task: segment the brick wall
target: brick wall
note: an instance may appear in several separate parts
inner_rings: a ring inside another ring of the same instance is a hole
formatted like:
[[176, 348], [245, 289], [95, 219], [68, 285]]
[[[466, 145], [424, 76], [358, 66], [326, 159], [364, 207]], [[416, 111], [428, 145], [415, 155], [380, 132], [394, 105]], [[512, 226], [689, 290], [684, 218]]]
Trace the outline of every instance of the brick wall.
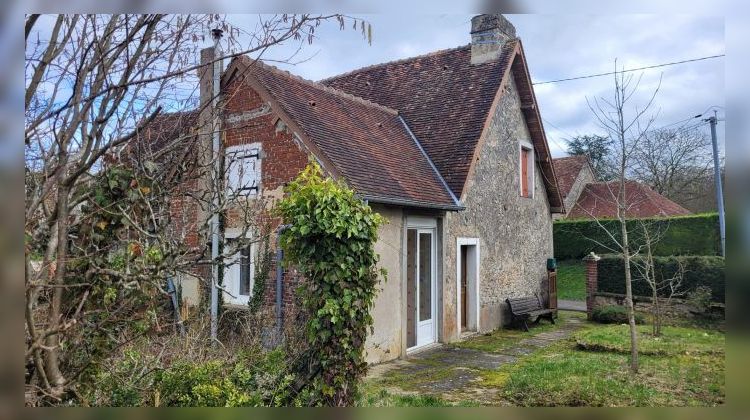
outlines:
[[[224, 87], [223, 95], [225, 99], [222, 123], [222, 143], [224, 147], [245, 144], [260, 143], [262, 153], [260, 162], [261, 172], [260, 195], [242, 206], [228, 210], [225, 216], [225, 228], [240, 228], [248, 224], [254, 225], [254, 231], [260, 231], [268, 237], [272, 259], [263, 299], [269, 308], [275, 309], [276, 295], [276, 270], [275, 233], [281, 219], [270, 216], [269, 211], [277, 200], [283, 196], [283, 187], [301, 172], [309, 161], [308, 154], [278, 117], [256, 91], [246, 84], [235, 81]], [[172, 205], [172, 216], [176, 229], [181, 232], [187, 246], [205, 246], [208, 240], [198, 226], [205, 217], [201, 215], [201, 210], [195, 202], [183, 197], [176, 197]], [[282, 299], [285, 312], [295, 303], [295, 291], [301, 280], [295, 270], [284, 273], [283, 295]], [[197, 276], [208, 281], [210, 274], [210, 266], [198, 267], [190, 271]], [[201, 188], [198, 181], [193, 181], [185, 185], [186, 190]], [[204, 291], [200, 299], [205, 298], [205, 286], [199, 288]]]
[[587, 296], [586, 300], [587, 312], [587, 317], [590, 321], [592, 318], [592, 312], [596, 304], [596, 300], [595, 299], [598, 287], [597, 285], [598, 267], [598, 261], [600, 257], [592, 253], [582, 259], [586, 262], [586, 284]]
[[[226, 87], [226, 98], [224, 124], [224, 146], [230, 146], [255, 143], [260, 143], [262, 151], [260, 197], [254, 200], [259, 201], [257, 225], [269, 230], [269, 242], [272, 259], [263, 299], [266, 306], [275, 310], [276, 298], [276, 230], [280, 223], [280, 219], [272, 217], [268, 212], [283, 193], [283, 187], [297, 176], [308, 163], [308, 155], [283, 123], [279, 123], [279, 116], [270, 109], [270, 105], [254, 90], [246, 84], [236, 81]], [[293, 269], [284, 271], [282, 290], [282, 310], [286, 313], [295, 302], [295, 291], [301, 280], [297, 272]], [[232, 227], [246, 222], [230, 211], [227, 218], [227, 226]]]
[[264, 157], [261, 161], [261, 192], [267, 198], [277, 197], [276, 192], [295, 177], [308, 164], [308, 155], [296, 141], [292, 133], [281, 124], [275, 124], [278, 119], [278, 115], [271, 111], [269, 105], [263, 101], [259, 94], [245, 84], [235, 81], [226, 88], [227, 102], [225, 108], [224, 131], [224, 145], [229, 146], [254, 143], [260, 143]]

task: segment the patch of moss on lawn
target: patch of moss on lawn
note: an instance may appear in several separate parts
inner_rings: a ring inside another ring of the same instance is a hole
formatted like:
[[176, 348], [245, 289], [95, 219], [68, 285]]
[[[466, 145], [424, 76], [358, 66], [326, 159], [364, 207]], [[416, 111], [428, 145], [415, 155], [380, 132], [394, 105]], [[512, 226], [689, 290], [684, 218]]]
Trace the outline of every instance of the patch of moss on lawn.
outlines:
[[402, 369], [391, 371], [386, 373], [380, 378], [374, 381], [375, 384], [389, 388], [397, 388], [406, 391], [417, 391], [428, 385], [445, 379], [455, 374], [455, 367], [444, 365], [440, 366], [430, 363], [422, 364], [421, 361], [415, 362], [416, 367], [413, 369]]
[[502, 353], [517, 346], [519, 342], [524, 339], [531, 338], [538, 334], [557, 330], [568, 323], [571, 319], [584, 320], [586, 315], [584, 313], [565, 311], [558, 311], [558, 315], [555, 325], [546, 320], [539, 321], [539, 323], [531, 325], [529, 332], [513, 328], [501, 328], [488, 333], [475, 336], [460, 342], [449, 344], [453, 347], [471, 349], [493, 353]]

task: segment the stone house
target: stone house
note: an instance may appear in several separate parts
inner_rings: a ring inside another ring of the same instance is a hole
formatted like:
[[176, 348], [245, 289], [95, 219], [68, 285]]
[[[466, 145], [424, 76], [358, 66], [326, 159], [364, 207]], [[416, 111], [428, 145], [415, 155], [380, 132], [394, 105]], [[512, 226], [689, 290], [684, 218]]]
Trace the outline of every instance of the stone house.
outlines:
[[[594, 173], [592, 166], [587, 156], [571, 156], [553, 159], [556, 174], [566, 213], [553, 215], [555, 219], [563, 218], [574, 219], [611, 219], [617, 217], [617, 197], [620, 187], [618, 182], [600, 182]], [[628, 207], [626, 213], [627, 217], [634, 218], [665, 217], [687, 215], [692, 213], [678, 204], [651, 189], [648, 185], [634, 181], [627, 181], [625, 185], [625, 196]]]
[[[434, 343], [460, 340], [465, 333], [491, 330], [507, 324], [505, 298], [539, 294], [546, 300], [547, 280], [546, 259], [553, 257], [552, 216], [565, 211], [521, 42], [515, 35], [515, 29], [502, 15], [480, 15], [473, 18], [470, 45], [368, 67], [317, 82], [305, 80], [248, 57], [235, 57], [222, 74], [223, 115], [222, 120], [223, 148], [245, 170], [229, 174], [228, 184], [248, 185], [247, 197], [280, 198], [286, 185], [314, 158], [328, 175], [342, 179], [388, 221], [381, 229], [376, 247], [382, 266], [389, 272], [388, 280], [380, 284], [373, 311], [374, 329], [366, 345], [368, 362], [378, 362], [400, 357]], [[240, 299], [225, 296], [225, 302], [243, 304], [253, 287], [242, 283], [251, 279], [237, 270], [224, 274], [225, 287], [239, 292]], [[201, 298], [195, 279], [182, 278], [183, 295], [194, 303]], [[202, 73], [202, 91], [209, 91], [212, 70], [208, 66]], [[272, 297], [278, 292], [269, 280], [265, 292]], [[225, 238], [237, 229], [230, 221]], [[283, 284], [285, 297], [292, 288]], [[252, 250], [242, 257], [254, 259]]]

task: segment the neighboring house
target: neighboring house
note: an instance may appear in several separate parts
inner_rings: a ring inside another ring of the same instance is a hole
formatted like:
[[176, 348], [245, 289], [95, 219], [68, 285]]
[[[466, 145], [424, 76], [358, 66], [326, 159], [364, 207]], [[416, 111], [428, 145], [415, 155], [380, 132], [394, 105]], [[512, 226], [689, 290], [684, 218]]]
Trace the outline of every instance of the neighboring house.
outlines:
[[[567, 213], [556, 217], [565, 217], [569, 219], [617, 218], [617, 198], [620, 187], [618, 181], [606, 182], [599, 182], [596, 178], [589, 160], [587, 156], [572, 156], [553, 159], [555, 170]], [[625, 185], [625, 201], [627, 205], [626, 216], [632, 218], [665, 217], [692, 214], [688, 210], [658, 193], [645, 184], [634, 181], [627, 181]]]
[[[326, 173], [347, 183], [389, 222], [381, 227], [375, 249], [380, 255], [380, 265], [388, 270], [388, 280], [381, 282], [373, 309], [374, 331], [366, 343], [367, 361], [378, 362], [404, 356], [409, 352], [432, 343], [457, 341], [466, 332], [491, 330], [508, 323], [504, 299], [539, 293], [546, 300], [547, 282], [546, 260], [553, 256], [552, 215], [565, 209], [558, 186], [521, 42], [511, 24], [501, 15], [482, 15], [472, 18], [471, 45], [368, 67], [319, 82], [308, 81], [244, 56], [233, 59], [221, 78], [224, 103], [222, 127], [225, 152], [246, 169], [243, 173], [230, 171], [229, 185], [250, 185], [243, 194], [275, 200], [283, 196], [283, 187], [301, 171], [312, 156]], [[225, 287], [241, 292], [239, 300], [224, 296], [227, 303], [245, 303], [251, 290], [252, 275], [242, 275], [238, 269], [224, 274]], [[202, 98], [209, 96], [211, 69], [202, 72]], [[226, 241], [238, 230], [229, 217], [225, 237]], [[185, 279], [182, 287], [198, 291], [195, 280]], [[267, 281], [267, 295], [276, 294], [274, 281]], [[255, 259], [253, 249], [237, 258]], [[189, 295], [194, 304], [201, 296], [197, 292]], [[291, 287], [284, 286], [284, 297], [291, 295]]]
[[[578, 155], [553, 159], [553, 163], [557, 177], [558, 184], [564, 203], [566, 211], [569, 213], [574, 206], [576, 201], [587, 184], [598, 181], [596, 177], [588, 157], [584, 155]], [[555, 219], [567, 217], [568, 213], [559, 213], [554, 215]]]

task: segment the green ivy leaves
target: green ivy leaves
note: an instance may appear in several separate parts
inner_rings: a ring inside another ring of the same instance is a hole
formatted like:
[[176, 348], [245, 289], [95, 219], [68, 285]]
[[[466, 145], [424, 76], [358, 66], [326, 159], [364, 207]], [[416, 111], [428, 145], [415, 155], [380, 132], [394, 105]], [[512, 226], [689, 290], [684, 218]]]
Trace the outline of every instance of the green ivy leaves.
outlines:
[[284, 223], [292, 225], [281, 236], [280, 243], [286, 255], [285, 263], [293, 265], [307, 278], [300, 290], [303, 305], [310, 316], [307, 327], [309, 345], [308, 358], [312, 365], [297, 373], [300, 381], [306, 383], [301, 392], [308, 400], [303, 402], [308, 405], [348, 405], [354, 401], [358, 381], [366, 372], [363, 350], [368, 331], [372, 326], [371, 308], [375, 294], [378, 275], [385, 277], [385, 270], [377, 270], [378, 255], [374, 251], [378, 227], [386, 221], [344, 184], [324, 176], [318, 164], [312, 163], [286, 189], [287, 195], [278, 204], [276, 210]]

